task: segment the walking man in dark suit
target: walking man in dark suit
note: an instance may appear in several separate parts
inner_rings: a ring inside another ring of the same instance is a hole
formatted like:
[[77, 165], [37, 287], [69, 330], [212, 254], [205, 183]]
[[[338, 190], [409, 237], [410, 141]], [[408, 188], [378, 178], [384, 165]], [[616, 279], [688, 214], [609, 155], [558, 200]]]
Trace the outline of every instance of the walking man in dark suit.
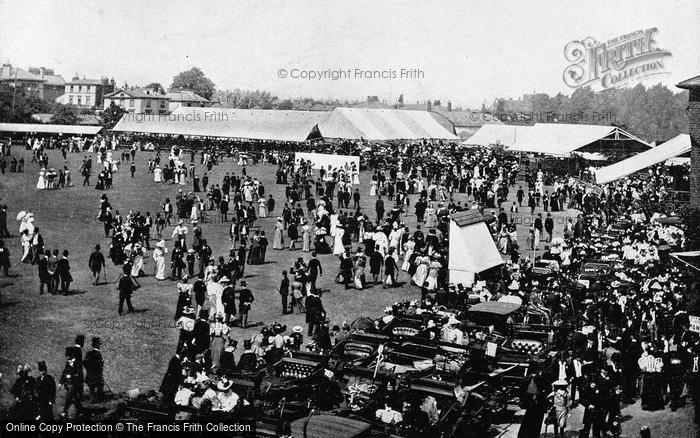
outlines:
[[55, 403], [56, 395], [56, 383], [54, 377], [47, 373], [46, 361], [40, 361], [38, 364], [39, 375], [36, 380], [35, 388], [35, 392], [38, 408], [38, 414], [36, 420], [46, 423], [53, 422], [54, 420], [53, 407]]
[[92, 273], [93, 279], [93, 285], [97, 285], [99, 282], [99, 278], [101, 271], [105, 266], [105, 259], [103, 255], [100, 251], [100, 246], [98, 243], [95, 247], [95, 251], [90, 254], [88, 266]]
[[100, 402], [103, 398], [104, 379], [103, 374], [104, 362], [100, 351], [101, 341], [99, 337], [92, 337], [92, 350], [88, 352], [85, 356], [83, 363], [86, 372], [85, 381], [90, 391], [90, 395], [93, 402]]

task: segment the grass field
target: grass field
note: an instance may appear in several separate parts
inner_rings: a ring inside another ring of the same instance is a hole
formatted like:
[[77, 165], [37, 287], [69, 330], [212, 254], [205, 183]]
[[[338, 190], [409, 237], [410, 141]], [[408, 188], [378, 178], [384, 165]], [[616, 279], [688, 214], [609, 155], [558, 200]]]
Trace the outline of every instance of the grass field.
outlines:
[[[173, 320], [177, 297], [174, 281], [157, 282], [153, 277], [153, 262], [148, 253], [144, 270], [149, 276], [139, 280], [142, 286], [131, 299], [138, 313], [121, 316], [117, 315], [118, 295], [114, 284], [92, 286], [87, 260], [95, 244], [100, 243], [106, 256], [109, 245], [100, 223], [95, 221], [101, 192], [81, 185], [82, 179], [77, 174], [82, 154], [69, 154], [69, 165], [75, 186], [62, 190], [35, 190], [38, 167], [28, 164], [24, 174], [6, 174], [0, 178], [0, 199], [9, 206], [8, 225], [13, 236], [5, 241], [12, 254], [14, 278], [0, 278], [1, 295], [0, 320], [4, 330], [0, 331], [0, 371], [6, 377], [2, 394], [3, 406], [13, 401], [7, 392], [18, 363], [28, 363], [34, 367], [39, 360], [46, 360], [50, 371], [58, 377], [63, 367], [65, 347], [71, 345], [77, 332], [85, 334], [87, 348], [93, 335], [103, 339], [102, 352], [106, 363], [105, 379], [115, 392], [135, 388], [157, 388], [174, 351], [178, 335]], [[21, 252], [15, 217], [20, 210], [33, 211], [48, 249], [69, 250], [73, 279], [70, 296], [39, 295], [36, 267], [18, 262]], [[419, 293], [414, 287], [382, 290], [380, 286], [362, 291], [346, 290], [333, 284], [338, 265], [337, 258], [328, 255], [320, 257], [324, 272], [318, 285], [332, 292], [323, 296], [324, 305], [333, 324], [363, 316], [376, 316], [389, 304], [397, 300], [418, 297]], [[277, 321], [290, 327], [304, 322], [304, 315], [282, 315], [279, 296], [275, 289], [279, 284], [282, 270], [289, 268], [297, 257], [309, 258], [311, 254], [295, 251], [269, 249], [266, 265], [246, 266], [246, 281], [256, 297], [250, 317], [250, 323], [261, 322], [267, 324]], [[131, 209], [155, 215], [166, 196], [174, 200], [180, 186], [155, 184], [147, 170], [148, 153], [138, 153], [136, 175], [132, 180], [126, 166], [114, 176], [114, 190], [106, 192], [113, 207], [124, 215]], [[229, 254], [228, 225], [217, 220], [201, 225], [216, 257]], [[277, 202], [276, 210], [278, 214], [284, 203], [284, 186], [275, 184], [275, 167], [270, 165], [247, 167], [248, 174], [261, 180]], [[213, 168], [210, 183], [221, 183], [225, 171], [241, 174], [241, 168], [229, 160]], [[368, 181], [362, 181], [362, 207], [373, 210], [374, 200], [365, 195], [369, 190]], [[266, 218], [255, 222], [272, 237], [275, 218]], [[107, 259], [107, 279], [114, 283], [121, 270]], [[234, 328], [234, 335], [241, 341], [260, 329]], [[58, 168], [62, 160], [57, 151], [49, 151], [49, 165]], [[15, 147], [14, 152], [23, 155], [29, 164], [31, 156]], [[164, 235], [170, 249], [169, 235], [170, 227]]]

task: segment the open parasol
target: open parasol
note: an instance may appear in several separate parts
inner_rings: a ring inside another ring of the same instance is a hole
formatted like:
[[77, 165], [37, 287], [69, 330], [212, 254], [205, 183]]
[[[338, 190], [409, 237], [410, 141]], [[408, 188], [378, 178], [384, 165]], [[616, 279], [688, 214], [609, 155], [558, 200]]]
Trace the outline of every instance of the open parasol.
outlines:
[[17, 221], [21, 221], [23, 219], [27, 216], [27, 213], [24, 211], [20, 211], [17, 215], [16, 219]]

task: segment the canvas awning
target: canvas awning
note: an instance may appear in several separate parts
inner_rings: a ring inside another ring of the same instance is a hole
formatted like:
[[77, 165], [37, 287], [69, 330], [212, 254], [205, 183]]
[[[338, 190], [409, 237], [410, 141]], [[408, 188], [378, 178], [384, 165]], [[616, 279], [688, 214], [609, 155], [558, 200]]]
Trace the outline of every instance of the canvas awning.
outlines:
[[102, 130], [102, 126], [71, 125], [49, 124], [33, 124], [11, 123], [0, 123], [0, 132], [32, 133], [76, 135], [95, 135]]
[[295, 111], [222, 108], [180, 107], [168, 115], [124, 115], [112, 130], [116, 132], [131, 132], [155, 134], [263, 140], [302, 142], [312, 137], [319, 122], [328, 117], [328, 112]]
[[649, 167], [690, 152], [691, 148], [690, 137], [688, 134], [681, 134], [660, 145], [619, 162], [596, 170], [595, 174], [597, 183], [602, 184], [611, 182], [632, 174]]
[[468, 309], [468, 313], [487, 313], [499, 315], [507, 315], [516, 311], [521, 307], [521, 305], [514, 303], [498, 301], [488, 301], [480, 303], [474, 305]]
[[[336, 108], [327, 119], [319, 123], [318, 129], [323, 138], [340, 139], [389, 140], [406, 140], [435, 139], [458, 140], [457, 136], [444, 126], [451, 125], [449, 121], [439, 114], [427, 111], [357, 108]], [[438, 118], [444, 119], [444, 124], [439, 123]]]
[[600, 125], [566, 124], [537, 123], [520, 136], [508, 151], [519, 152], [527, 152], [558, 156], [568, 156], [574, 151], [601, 140], [626, 140], [638, 142], [645, 147], [651, 147], [648, 143], [617, 127]]
[[469, 210], [456, 213], [451, 217], [449, 231], [449, 260], [450, 282], [457, 284], [461, 282], [468, 285], [473, 283], [474, 275], [503, 264], [503, 260], [494, 242], [491, 234], [482, 216], [475, 210]]
[[509, 125], [485, 124], [472, 136], [461, 143], [464, 145], [473, 145], [485, 147], [495, 145], [499, 145], [507, 148], [513, 146], [520, 136], [524, 135], [531, 126]]

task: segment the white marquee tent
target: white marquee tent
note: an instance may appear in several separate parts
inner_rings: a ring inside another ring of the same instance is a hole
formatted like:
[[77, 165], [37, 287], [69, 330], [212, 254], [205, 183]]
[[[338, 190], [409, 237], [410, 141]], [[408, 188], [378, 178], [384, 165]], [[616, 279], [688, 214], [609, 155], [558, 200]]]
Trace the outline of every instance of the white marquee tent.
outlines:
[[502, 257], [497, 249], [492, 236], [481, 214], [474, 209], [453, 214], [450, 221], [449, 238], [449, 279], [451, 283], [469, 286], [474, 283], [476, 275], [489, 269], [503, 264]]
[[605, 184], [635, 173], [646, 168], [690, 152], [691, 148], [690, 136], [687, 134], [681, 134], [660, 145], [619, 162], [599, 169], [595, 170], [596, 182], [599, 184]]
[[472, 136], [461, 144], [468, 145], [486, 146], [499, 145], [507, 148], [514, 145], [516, 141], [530, 129], [530, 126], [492, 124], [485, 124]]
[[[445, 117], [433, 112], [414, 110], [376, 109], [358, 108], [336, 108], [328, 118], [319, 123], [318, 127], [321, 134], [324, 138], [337, 139], [358, 139], [383, 141], [388, 140], [437, 139], [456, 140], [459, 138], [452, 132], [445, 127], [452, 124]], [[440, 124], [438, 118], [442, 119]]]
[[647, 149], [651, 147], [648, 143], [617, 127], [600, 125], [536, 123], [514, 142], [513, 146], [508, 150], [516, 152], [527, 152], [558, 156], [568, 156], [575, 151], [600, 140], [633, 141], [637, 142]]

